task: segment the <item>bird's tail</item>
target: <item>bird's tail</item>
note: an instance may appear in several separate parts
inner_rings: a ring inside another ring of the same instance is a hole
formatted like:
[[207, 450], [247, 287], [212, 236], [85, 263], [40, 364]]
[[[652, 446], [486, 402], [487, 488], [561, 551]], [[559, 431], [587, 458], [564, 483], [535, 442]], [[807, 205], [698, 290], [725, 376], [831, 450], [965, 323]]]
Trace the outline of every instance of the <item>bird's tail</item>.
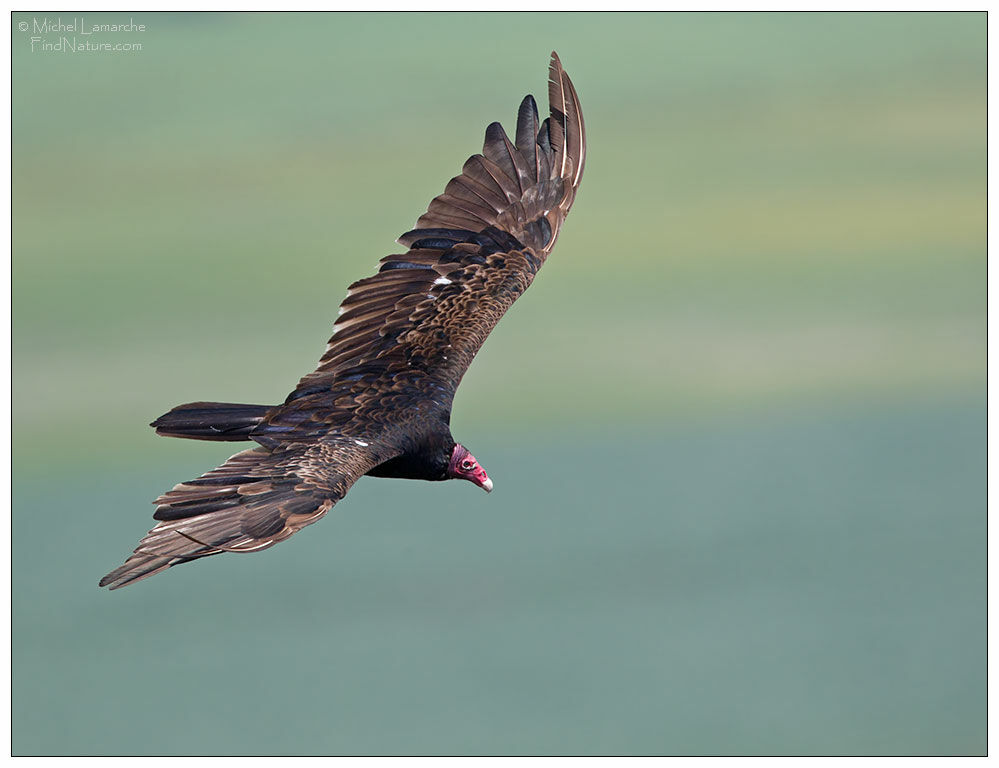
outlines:
[[209, 402], [195, 402], [177, 406], [151, 423], [159, 435], [193, 439], [223, 441], [242, 441], [251, 439], [250, 433], [263, 419], [272, 406]]

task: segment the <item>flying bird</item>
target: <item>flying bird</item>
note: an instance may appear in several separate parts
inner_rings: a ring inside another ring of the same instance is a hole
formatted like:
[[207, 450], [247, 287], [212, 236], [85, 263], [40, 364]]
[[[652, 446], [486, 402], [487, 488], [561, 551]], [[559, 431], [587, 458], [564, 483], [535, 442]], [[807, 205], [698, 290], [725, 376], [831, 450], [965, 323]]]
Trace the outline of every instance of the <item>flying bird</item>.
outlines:
[[488, 492], [494, 484], [477, 459], [451, 436], [450, 415], [456, 388], [490, 331], [531, 282], [551, 251], [580, 184], [585, 158], [585, 128], [577, 94], [556, 53], [551, 53], [548, 88], [551, 115], [540, 123], [535, 99], [529, 95], [520, 104], [513, 143], [498, 122], [487, 126], [482, 154], [472, 155], [411, 230], [397, 240], [408, 251], [382, 258], [377, 273], [350, 285], [317, 370], [304, 376], [280, 406], [198, 402], [177, 406], [151, 424], [161, 436], [256, 443], [211, 471], [174, 487], [156, 500], [155, 524], [124, 564], [101, 579], [99, 584], [115, 590], [190, 560], [227, 552], [246, 553], [267, 549], [324, 516], [361, 476], [470, 481]]

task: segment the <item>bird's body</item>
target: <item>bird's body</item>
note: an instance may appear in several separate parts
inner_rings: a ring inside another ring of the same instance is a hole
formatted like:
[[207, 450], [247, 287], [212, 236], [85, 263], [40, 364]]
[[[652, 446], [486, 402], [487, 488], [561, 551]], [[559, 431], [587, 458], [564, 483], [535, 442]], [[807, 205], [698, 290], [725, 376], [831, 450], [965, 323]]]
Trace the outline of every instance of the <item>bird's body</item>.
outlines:
[[254, 552], [270, 547], [323, 516], [362, 475], [430, 480], [466, 479], [489, 491], [493, 483], [474, 457], [451, 437], [450, 414], [455, 391], [471, 361], [496, 323], [531, 283], [551, 250], [580, 183], [585, 158], [585, 130], [576, 92], [554, 53], [548, 82], [552, 116], [539, 124], [535, 99], [526, 97], [519, 108], [515, 144], [496, 122], [487, 127], [483, 154], [471, 157], [411, 230], [398, 239], [408, 252], [383, 258], [377, 273], [350, 286], [326, 350], [315, 371], [303, 377], [281, 406], [199, 402], [178, 406], [152, 423], [159, 434], [194, 439], [256, 443], [203, 476], [179, 485], [156, 500], [158, 522], [124, 564], [99, 582], [115, 590], [183, 562], [222, 552]]

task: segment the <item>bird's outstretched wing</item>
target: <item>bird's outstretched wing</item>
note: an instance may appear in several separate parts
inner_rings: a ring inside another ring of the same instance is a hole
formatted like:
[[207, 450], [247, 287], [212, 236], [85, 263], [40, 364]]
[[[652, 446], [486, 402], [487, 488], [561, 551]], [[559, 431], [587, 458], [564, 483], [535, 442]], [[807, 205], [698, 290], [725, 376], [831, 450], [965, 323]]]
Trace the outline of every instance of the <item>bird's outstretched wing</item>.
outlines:
[[322, 517], [365, 472], [393, 455], [391, 449], [370, 443], [365, 445], [349, 438], [308, 445], [288, 444], [274, 451], [259, 447], [236, 454], [219, 467], [193, 480], [180, 484], [157, 499], [154, 517], [158, 521], [123, 565], [106, 575], [98, 584], [115, 589], [139, 581], [172, 566], [223, 552], [255, 552], [271, 547]]
[[389, 420], [425, 408], [438, 409], [447, 419], [456, 387], [491, 330], [531, 282], [552, 249], [580, 183], [585, 160], [585, 130], [577, 93], [554, 52], [549, 71], [550, 117], [540, 123], [535, 99], [526, 96], [519, 109], [514, 144], [497, 122], [487, 127], [483, 153], [470, 158], [418, 221], [415, 229], [399, 237], [408, 252], [383, 258], [378, 273], [351, 285], [317, 370], [303, 378], [284, 404], [270, 412], [251, 436], [267, 446], [344, 429], [348, 422]]

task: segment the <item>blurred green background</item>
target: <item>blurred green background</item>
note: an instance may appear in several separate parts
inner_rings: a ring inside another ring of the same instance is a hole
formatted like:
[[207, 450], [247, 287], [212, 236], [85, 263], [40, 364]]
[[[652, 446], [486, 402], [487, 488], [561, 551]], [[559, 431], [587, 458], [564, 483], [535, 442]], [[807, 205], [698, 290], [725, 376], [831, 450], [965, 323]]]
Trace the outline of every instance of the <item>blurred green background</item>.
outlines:
[[[13, 750], [15, 754], [621, 753], [984, 754], [986, 747], [986, 366], [986, 23], [984, 14], [510, 15], [131, 15], [146, 32], [93, 36], [96, 42], [142, 42], [142, 51], [80, 54], [30, 50], [32, 15], [13, 14]], [[150, 499], [224, 460], [231, 446], [159, 439], [145, 424], [175, 404], [200, 399], [277, 403], [320, 356], [347, 283], [367, 275], [480, 143], [485, 125], [498, 118], [512, 131], [518, 102], [529, 91], [544, 101], [548, 52], [555, 48], [578, 87], [590, 134], [586, 176], [553, 258], [493, 334], [459, 390], [452, 426], [497, 482], [491, 497], [470, 485], [363, 479], [326, 520], [261, 556], [209, 558], [112, 594], [97, 588], [97, 578], [121, 562], [152, 523]], [[85, 15], [83, 23], [127, 23], [129, 14]]]

